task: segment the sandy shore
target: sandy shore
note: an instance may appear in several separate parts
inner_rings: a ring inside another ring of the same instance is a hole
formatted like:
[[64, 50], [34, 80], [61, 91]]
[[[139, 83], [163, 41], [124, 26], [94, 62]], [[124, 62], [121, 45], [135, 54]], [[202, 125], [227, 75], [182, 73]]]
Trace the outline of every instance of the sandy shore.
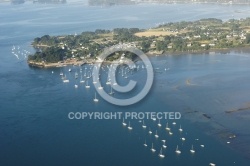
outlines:
[[[75, 60], [68, 60], [56, 63], [50, 63], [40, 62], [28, 61], [28, 64], [33, 67], [44, 68], [48, 68], [63, 67], [71, 65], [77, 66], [81, 66], [87, 64], [92, 64], [97, 63], [99, 62], [93, 59], [88, 59], [90, 60], [79, 60], [81, 61]], [[115, 63], [121, 63], [118, 61], [112, 61], [105, 60], [102, 62], [106, 64]], [[101, 63], [100, 61], [99, 63]]]
[[32, 61], [28, 61], [28, 64], [33, 67], [45, 68], [58, 67], [62, 67], [70, 65], [80, 65], [80, 66], [86, 63], [82, 61], [74, 62], [75, 63], [69, 62], [53, 63], [36, 62]]

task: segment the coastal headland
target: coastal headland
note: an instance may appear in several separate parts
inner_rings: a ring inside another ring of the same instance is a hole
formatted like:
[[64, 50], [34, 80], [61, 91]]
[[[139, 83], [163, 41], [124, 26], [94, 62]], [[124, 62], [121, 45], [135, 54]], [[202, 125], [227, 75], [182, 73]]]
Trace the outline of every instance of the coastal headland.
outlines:
[[[108, 47], [117, 45], [117, 46], [121, 45], [128, 47], [135, 47], [141, 50], [148, 55], [178, 54], [191, 53], [207, 53], [237, 49], [250, 47], [250, 18], [235, 20], [237, 19], [232, 19], [225, 21], [213, 18], [208, 18], [195, 21], [170, 22], [157, 27], [148, 29], [130, 28], [116, 28], [112, 30], [106, 30], [98, 29], [93, 32], [83, 32], [80, 34], [75, 34], [55, 36], [44, 35], [44, 36], [35, 38], [31, 45], [37, 50], [33, 55], [29, 55], [28, 60], [28, 64], [32, 66], [43, 67], [59, 67], [67, 65], [81, 65], [87, 63], [94, 63], [103, 50]], [[127, 58], [133, 59], [137, 56], [129, 52], [118, 52], [109, 56], [106, 60], [110, 62], [117, 60], [124, 54]]]

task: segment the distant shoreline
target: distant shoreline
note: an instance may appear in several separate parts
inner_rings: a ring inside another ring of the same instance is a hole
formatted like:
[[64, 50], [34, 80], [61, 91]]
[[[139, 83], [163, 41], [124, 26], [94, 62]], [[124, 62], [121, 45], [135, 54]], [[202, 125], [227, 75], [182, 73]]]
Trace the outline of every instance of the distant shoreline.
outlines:
[[[143, 1], [137, 2], [131, 1], [127, 3], [110, 3], [106, 2], [102, 3], [102, 2], [94, 4], [90, 4], [89, 2], [88, 6], [113, 6], [132, 5], [149, 4], [206, 4], [223, 5], [250, 5], [250, 2], [235, 2], [231, 1], [225, 2], [215, 2], [191, 1], [181, 1], [167, 0], [165, 1], [153, 1], [147, 2], [149, 1]], [[22, 1], [20, 0], [21, 3], [19, 4], [23, 4], [27, 2], [31, 2], [35, 3], [40, 1], [32, 0], [33, 1], [26, 0]], [[0, 4], [3, 3], [12, 3], [12, 0], [0, 0]], [[46, 3], [57, 4], [63, 4], [61, 3], [56, 3], [52, 1], [51, 2], [47, 1], [46, 2]], [[14, 2], [20, 2], [18, 1], [18, 0]], [[42, 4], [42, 1], [41, 2]]]
[[89, 0], [88, 5], [91, 6], [111, 6], [132, 5], [149, 4], [213, 4], [230, 5], [250, 5], [250, 2], [238, 1], [237, 2], [229, 0], [221, 1], [203, 1], [197, 0], [198, 1], [193, 1], [183, 0], [185, 1], [177, 0], [165, 0], [143, 1], [145, 0], [139, 1], [134, 1], [130, 0], [124, 1], [113, 1], [109, 0], [103, 1]]

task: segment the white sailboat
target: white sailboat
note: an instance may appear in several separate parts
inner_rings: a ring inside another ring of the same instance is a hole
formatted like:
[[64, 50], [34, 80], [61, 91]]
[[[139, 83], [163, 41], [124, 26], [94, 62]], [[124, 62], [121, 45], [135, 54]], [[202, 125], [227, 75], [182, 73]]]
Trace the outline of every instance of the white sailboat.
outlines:
[[193, 144], [190, 150], [191, 153], [195, 153], [195, 151], [193, 147]]
[[86, 67], [84, 70], [84, 76], [85, 78], [87, 74], [86, 71]]
[[124, 74], [123, 67], [121, 73], [123, 74], [121, 74], [123, 78], [124, 76]]
[[98, 102], [99, 101], [96, 97], [96, 92], [95, 94], [95, 98], [93, 100], [94, 102]]
[[168, 127], [168, 123], [167, 121], [166, 128], [164, 128], [168, 131], [170, 131], [170, 128]]
[[97, 79], [96, 78], [94, 75], [93, 78], [93, 84], [96, 84], [97, 82], [98, 81], [95, 81], [99, 78], [97, 75]]
[[111, 85], [111, 90], [109, 94], [109, 95], [113, 95], [114, 94], [112, 86]]
[[152, 132], [150, 128], [149, 129], [149, 134], [152, 134]]
[[75, 83], [74, 87], [77, 88], [78, 88], [78, 85], [76, 80]]
[[180, 139], [183, 141], [187, 140], [183, 137]]
[[64, 83], [68, 83], [69, 81], [66, 77], [66, 73], [64, 77], [63, 76], [63, 81]]
[[97, 90], [103, 90], [103, 87], [101, 86], [97, 88], [99, 89]]
[[178, 148], [178, 144], [175, 152], [178, 154], [181, 154], [181, 152]]
[[130, 126], [130, 120], [129, 123], [128, 129], [130, 130], [134, 129]]
[[209, 166], [215, 166], [217, 165], [213, 163], [209, 163]]
[[143, 121], [142, 128], [144, 128], [145, 130], [146, 126], [144, 123], [144, 119]]
[[165, 68], [164, 70], [166, 71], [170, 69], [171, 68]]
[[181, 124], [179, 130], [181, 132], [184, 130], [181, 128]]
[[147, 147], [146, 140], [145, 141], [144, 146]]
[[161, 127], [160, 118], [159, 121], [157, 125], [159, 126], [157, 127]]
[[124, 120], [124, 117], [123, 119], [123, 123], [122, 121], [123, 126], [126, 126], [127, 125]]
[[157, 129], [156, 132], [155, 137], [158, 138], [159, 136], [157, 133]]
[[90, 71], [88, 71], [88, 73], [86, 77], [86, 78], [90, 78], [91, 76], [90, 72], [89, 74]]
[[88, 79], [85, 86], [85, 88], [89, 89], [87, 88], [91, 88], [90, 87], [88, 84]]
[[161, 158], [164, 158], [166, 156], [162, 154], [162, 147], [159, 154], [160, 159]]
[[165, 150], [167, 147], [165, 144], [165, 142], [163, 142], [163, 145], [162, 145]]
[[128, 78], [127, 73], [125, 70], [125, 76], [123, 77], [127, 79]]
[[153, 142], [152, 144], [151, 151], [154, 152], [156, 151], [153, 146]]
[[75, 79], [79, 78], [78, 77], [78, 73], [76, 71], [75, 73]]
[[176, 122], [171, 123], [174, 125], [176, 125]]
[[169, 131], [169, 135], [173, 135], [173, 133]]
[[111, 83], [111, 81], [110, 76], [106, 82], [106, 85], [110, 85]]
[[84, 80], [83, 79], [82, 74], [81, 76], [80, 83], [84, 83], [86, 81]]

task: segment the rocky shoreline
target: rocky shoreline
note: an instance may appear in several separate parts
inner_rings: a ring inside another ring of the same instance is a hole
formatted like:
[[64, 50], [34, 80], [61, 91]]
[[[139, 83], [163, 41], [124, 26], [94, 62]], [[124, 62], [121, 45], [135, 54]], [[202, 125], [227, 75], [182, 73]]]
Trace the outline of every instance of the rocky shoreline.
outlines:
[[[192, 55], [201, 54], [211, 54], [213, 55], [217, 53], [221, 54], [225, 54], [229, 53], [233, 51], [238, 52], [244, 52], [242, 53], [250, 52], [250, 48], [246, 47], [243, 47], [239, 48], [231, 48], [215, 49], [200, 51], [186, 51], [180, 52], [182, 51], [174, 52], [149, 52], [145, 54], [150, 57], [153, 56], [162, 56], [171, 55], [175, 56], [187, 54], [194, 54]], [[55, 63], [38, 62], [32, 61], [27, 61], [28, 65], [32, 67], [45, 68], [62, 67], [70, 65], [79, 66], [81, 66], [85, 64], [92, 64], [98, 62], [94, 59], [83, 60], [69, 59], [65, 60], [67, 61], [62, 61]], [[103, 62], [108, 63], [117, 63], [119, 62], [113, 61], [108, 61], [106, 60]]]

